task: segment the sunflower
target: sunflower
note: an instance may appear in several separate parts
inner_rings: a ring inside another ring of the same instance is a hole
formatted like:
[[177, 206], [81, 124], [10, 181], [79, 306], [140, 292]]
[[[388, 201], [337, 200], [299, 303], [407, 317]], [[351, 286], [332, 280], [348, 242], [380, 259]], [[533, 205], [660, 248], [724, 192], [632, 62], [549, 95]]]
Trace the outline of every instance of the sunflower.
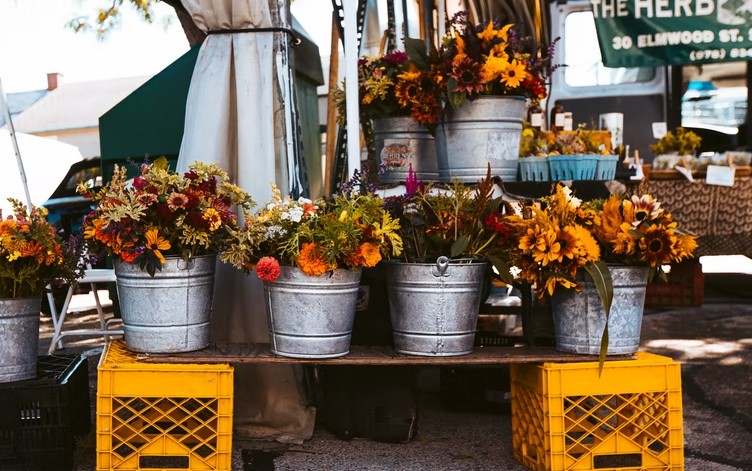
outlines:
[[452, 91], [456, 93], [466, 92], [471, 94], [474, 93], [479, 93], [483, 91], [485, 83], [482, 78], [482, 69], [481, 64], [468, 58], [466, 58], [453, 65], [452, 70], [449, 75], [456, 83]]
[[638, 226], [643, 222], [655, 220], [663, 213], [663, 209], [660, 207], [660, 203], [655, 200], [651, 195], [643, 195], [641, 196], [633, 195], [630, 200], [625, 200], [624, 205], [630, 207], [630, 210], [634, 216], [633, 225]]
[[409, 71], [403, 73], [398, 76], [399, 80], [395, 87], [395, 95], [397, 98], [399, 105], [404, 108], [407, 108], [414, 104], [421, 91], [421, 74], [418, 72], [413, 72]]
[[507, 68], [501, 72], [501, 82], [510, 88], [518, 88], [527, 75], [528, 74], [526, 66], [523, 62], [518, 62], [515, 58], [509, 64]]
[[639, 242], [639, 247], [642, 252], [642, 259], [647, 262], [653, 267], [663, 264], [669, 263], [676, 258], [676, 253], [674, 248], [677, 242], [674, 231], [663, 226], [656, 225], [648, 228]]
[[540, 234], [536, 239], [533, 249], [533, 256], [534, 260], [544, 266], [548, 265], [549, 262], [560, 260], [561, 254], [561, 243], [557, 237], [557, 232], [552, 229], [548, 229]]

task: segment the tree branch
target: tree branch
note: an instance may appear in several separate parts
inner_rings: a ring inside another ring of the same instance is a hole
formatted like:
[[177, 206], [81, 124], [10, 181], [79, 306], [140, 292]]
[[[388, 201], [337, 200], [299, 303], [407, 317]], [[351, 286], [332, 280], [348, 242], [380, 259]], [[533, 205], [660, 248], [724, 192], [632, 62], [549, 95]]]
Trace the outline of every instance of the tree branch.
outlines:
[[190, 46], [192, 47], [202, 43], [206, 37], [206, 35], [195, 23], [187, 11], [179, 0], [160, 0], [164, 3], [173, 7], [180, 22]]

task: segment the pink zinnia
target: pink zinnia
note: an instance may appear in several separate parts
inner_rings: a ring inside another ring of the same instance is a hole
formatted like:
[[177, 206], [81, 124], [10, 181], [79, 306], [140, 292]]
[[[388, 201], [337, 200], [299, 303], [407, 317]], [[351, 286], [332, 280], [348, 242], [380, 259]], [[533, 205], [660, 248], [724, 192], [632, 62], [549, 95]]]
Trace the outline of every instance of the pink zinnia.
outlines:
[[280, 276], [281, 270], [279, 263], [275, 258], [267, 256], [268, 257], [262, 257], [258, 262], [256, 266], [256, 272], [258, 277], [263, 281], [268, 282], [275, 281]]

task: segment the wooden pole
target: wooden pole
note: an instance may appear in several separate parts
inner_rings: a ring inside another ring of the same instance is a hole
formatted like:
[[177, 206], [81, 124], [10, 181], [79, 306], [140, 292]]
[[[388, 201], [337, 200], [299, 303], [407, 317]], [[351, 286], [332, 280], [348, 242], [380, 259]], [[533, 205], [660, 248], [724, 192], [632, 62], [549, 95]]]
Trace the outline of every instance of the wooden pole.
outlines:
[[[327, 99], [326, 140], [326, 160], [324, 174], [324, 193], [328, 197], [331, 193], [333, 175], [335, 170], [337, 135], [338, 130], [337, 121], [337, 111], [331, 91]], [[337, 20], [333, 12], [331, 26], [330, 57], [328, 84], [330, 90], [337, 86], [339, 69], [339, 38], [338, 29], [336, 23]]]

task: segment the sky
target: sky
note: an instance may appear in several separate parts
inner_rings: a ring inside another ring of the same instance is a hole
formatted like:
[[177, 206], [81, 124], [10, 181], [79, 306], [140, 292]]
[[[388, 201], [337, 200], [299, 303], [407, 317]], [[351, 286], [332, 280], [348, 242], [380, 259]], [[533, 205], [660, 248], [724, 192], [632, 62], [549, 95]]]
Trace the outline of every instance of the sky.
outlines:
[[[159, 2], [156, 6], [156, 18], [153, 24], [145, 23], [129, 6], [124, 4], [121, 28], [112, 32], [104, 41], [99, 41], [94, 33], [77, 33], [65, 28], [66, 22], [80, 15], [94, 15], [97, 7], [108, 4], [108, 0], [0, 0], [0, 79], [6, 94], [47, 88], [46, 73], [61, 72], [65, 83], [81, 82], [121, 77], [153, 75], [162, 70], [188, 50], [188, 43], [172, 8]], [[291, 7], [294, 15], [313, 39], [319, 44], [320, 50], [328, 52], [331, 25], [330, 18], [331, 0], [297, 0]]]

